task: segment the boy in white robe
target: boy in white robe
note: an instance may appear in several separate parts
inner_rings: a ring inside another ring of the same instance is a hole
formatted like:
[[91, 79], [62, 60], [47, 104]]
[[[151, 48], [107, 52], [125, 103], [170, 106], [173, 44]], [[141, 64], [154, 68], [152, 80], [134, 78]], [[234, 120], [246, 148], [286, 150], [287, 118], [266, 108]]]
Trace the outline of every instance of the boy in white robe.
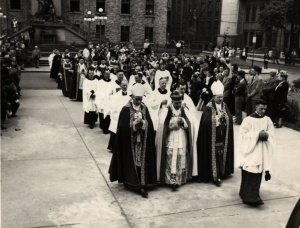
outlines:
[[114, 82], [110, 78], [110, 73], [109, 69], [106, 69], [105, 71], [102, 79], [98, 81], [97, 86], [96, 100], [95, 101], [97, 106], [97, 110], [99, 114], [99, 122], [100, 120], [99, 126], [103, 131], [104, 135], [108, 133], [109, 123], [110, 125], [109, 109], [110, 95], [112, 95], [113, 87], [114, 89]]
[[265, 116], [267, 105], [264, 100], [258, 100], [256, 104], [254, 113], [244, 119], [241, 125], [239, 133], [239, 150], [241, 157], [240, 162], [240, 166], [242, 170], [242, 176], [240, 192], [239, 194], [243, 201], [243, 203], [255, 206], [263, 205], [264, 204], [259, 194], [263, 172], [265, 172], [265, 180], [267, 181], [271, 179], [270, 171], [271, 169], [271, 160], [273, 156], [275, 145], [274, 128], [271, 119], [267, 116]]
[[84, 124], [88, 124], [91, 129], [93, 129], [95, 124], [97, 120], [97, 108], [95, 103], [95, 99], [97, 88], [97, 81], [99, 80], [94, 79], [94, 73], [91, 69], [88, 73], [88, 78], [84, 80], [83, 85], [83, 110], [85, 111], [84, 120]]

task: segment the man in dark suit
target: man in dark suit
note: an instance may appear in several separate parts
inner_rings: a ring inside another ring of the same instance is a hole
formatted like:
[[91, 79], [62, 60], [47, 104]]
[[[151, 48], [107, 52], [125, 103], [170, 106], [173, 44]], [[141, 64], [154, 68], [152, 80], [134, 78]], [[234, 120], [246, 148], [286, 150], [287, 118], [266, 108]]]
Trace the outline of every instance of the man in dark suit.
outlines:
[[32, 58], [34, 62], [36, 68], [39, 68], [39, 62], [41, 55], [41, 53], [39, 49], [38, 50], [38, 46], [35, 46], [35, 48], [32, 52]]
[[251, 76], [250, 80], [248, 81], [247, 90], [247, 94], [246, 109], [247, 115], [250, 115], [255, 112], [255, 110], [256, 102], [261, 99], [262, 85], [263, 87], [263, 81], [260, 75], [262, 71], [262, 68], [258, 66], [254, 66], [250, 69], [249, 73]]
[[263, 96], [267, 103], [267, 106], [266, 115], [270, 117], [273, 123], [276, 120], [274, 119], [276, 110], [275, 91], [275, 89], [279, 83], [278, 77], [276, 75], [276, 71], [272, 71], [271, 73], [270, 71], [270, 78], [266, 79], [264, 82], [262, 92], [263, 92]]
[[245, 79], [245, 72], [243, 71], [238, 71], [237, 78], [238, 84], [234, 87], [233, 92], [235, 96], [235, 115], [236, 119], [235, 123], [239, 126], [242, 122], [242, 111], [245, 100], [246, 93], [246, 89], [247, 83]]

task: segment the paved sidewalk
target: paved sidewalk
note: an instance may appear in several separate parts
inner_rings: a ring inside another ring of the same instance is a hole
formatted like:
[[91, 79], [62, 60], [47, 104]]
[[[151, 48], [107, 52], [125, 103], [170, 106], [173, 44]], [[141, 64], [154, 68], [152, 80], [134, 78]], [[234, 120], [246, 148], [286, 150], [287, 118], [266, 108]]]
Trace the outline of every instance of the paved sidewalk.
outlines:
[[49, 66], [40, 66], [39, 68], [33, 67], [25, 67], [25, 69], [21, 71], [24, 72], [42, 72], [46, 73], [44, 72], [49, 72], [49, 75], [51, 70]]
[[[83, 125], [83, 112], [80, 102], [73, 102], [62, 96], [59, 90], [29, 90], [23, 89], [18, 117], [8, 121], [6, 130], [2, 131], [2, 219], [1, 224], [3, 228], [64, 227], [72, 228], [129, 227], [143, 228], [166, 227], [220, 227], [225, 228], [284, 227], [295, 204], [300, 196], [300, 155], [299, 151], [300, 143], [300, 133], [286, 128], [276, 129], [277, 151], [274, 161], [274, 168], [271, 182], [262, 181], [261, 196], [266, 203], [258, 209], [244, 205], [238, 195], [240, 183], [240, 170], [236, 167], [234, 175], [223, 182], [221, 187], [216, 187], [212, 184], [189, 183], [179, 188], [175, 193], [169, 187], [161, 186], [149, 192], [149, 198], [145, 199], [138, 195], [124, 189], [123, 185], [109, 182], [108, 170], [112, 154], [106, 150], [109, 136], [102, 134], [99, 128], [91, 129]], [[234, 126], [236, 138], [239, 127]], [[56, 83], [49, 79], [49, 83]], [[235, 158], [238, 159], [238, 151]]]

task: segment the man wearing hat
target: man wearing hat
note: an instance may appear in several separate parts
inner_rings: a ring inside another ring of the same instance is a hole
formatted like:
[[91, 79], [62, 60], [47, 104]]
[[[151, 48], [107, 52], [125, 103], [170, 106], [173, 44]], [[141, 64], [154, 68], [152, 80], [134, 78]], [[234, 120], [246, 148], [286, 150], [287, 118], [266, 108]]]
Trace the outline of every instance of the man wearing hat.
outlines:
[[285, 117], [287, 109], [286, 111], [286, 109], [287, 97], [289, 89], [289, 84], [287, 80], [288, 76], [287, 72], [285, 71], [280, 71], [279, 78], [279, 84], [276, 86], [275, 91], [275, 98], [276, 106], [275, 104], [276, 109], [275, 113], [276, 113], [275, 117], [277, 121], [276, 122], [274, 125], [277, 127], [275, 128], [281, 128], [283, 119]]
[[260, 75], [262, 71], [262, 68], [258, 66], [254, 66], [250, 69], [249, 73], [250, 75], [250, 79], [248, 80], [247, 89], [246, 107], [246, 111], [247, 115], [251, 115], [255, 110], [256, 101], [260, 99], [262, 94], [263, 80]]
[[233, 124], [232, 117], [228, 108], [223, 100], [224, 85], [218, 80], [212, 84], [211, 89], [214, 98], [204, 107], [201, 118], [197, 141], [198, 161], [198, 182], [214, 182], [217, 186], [221, 186], [221, 179], [233, 173], [234, 171], [234, 145]]
[[244, 119], [239, 130], [239, 145], [238, 145], [240, 156], [240, 167], [242, 170], [242, 177], [240, 190], [239, 194], [245, 204], [249, 204], [254, 206], [258, 206], [264, 204], [259, 194], [262, 176], [265, 171], [265, 180], [267, 181], [271, 179], [270, 171], [271, 167], [271, 161], [275, 147], [275, 140], [273, 123], [269, 117], [265, 115], [267, 104], [264, 100], [257, 100], [254, 113]]
[[147, 189], [146, 189], [148, 185], [154, 185], [157, 183], [156, 168], [155, 143], [153, 124], [147, 107], [141, 102], [145, 93], [145, 88], [140, 84], [138, 84], [132, 88], [132, 98], [122, 109], [119, 117], [116, 135], [116, 139], [109, 171], [110, 177], [110, 181], [117, 181], [124, 184], [128, 189], [134, 190], [141, 194], [144, 198], [148, 196]]
[[182, 105], [182, 98], [179, 93], [176, 91], [171, 94], [172, 103], [167, 108], [163, 108], [159, 116], [159, 119], [155, 143], [156, 143], [157, 163], [157, 173], [158, 181], [172, 186], [173, 191], [175, 191], [177, 187], [186, 183], [193, 176], [197, 176], [197, 151], [196, 142], [197, 126], [195, 117], [189, 110]]

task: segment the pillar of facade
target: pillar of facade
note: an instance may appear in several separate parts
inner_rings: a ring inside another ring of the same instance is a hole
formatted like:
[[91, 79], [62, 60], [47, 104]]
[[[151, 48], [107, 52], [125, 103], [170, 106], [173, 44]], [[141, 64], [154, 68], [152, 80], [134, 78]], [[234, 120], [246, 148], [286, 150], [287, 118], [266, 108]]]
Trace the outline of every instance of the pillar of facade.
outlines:
[[223, 0], [222, 2], [221, 13], [220, 28], [220, 32], [218, 38], [218, 44], [222, 44], [225, 35], [227, 37], [230, 43], [232, 43], [230, 41], [231, 39], [235, 40], [238, 35], [238, 21], [239, 17], [240, 1], [238, 0]]
[[56, 14], [57, 16], [61, 16], [61, 0], [53, 0], [54, 6], [55, 6]]

